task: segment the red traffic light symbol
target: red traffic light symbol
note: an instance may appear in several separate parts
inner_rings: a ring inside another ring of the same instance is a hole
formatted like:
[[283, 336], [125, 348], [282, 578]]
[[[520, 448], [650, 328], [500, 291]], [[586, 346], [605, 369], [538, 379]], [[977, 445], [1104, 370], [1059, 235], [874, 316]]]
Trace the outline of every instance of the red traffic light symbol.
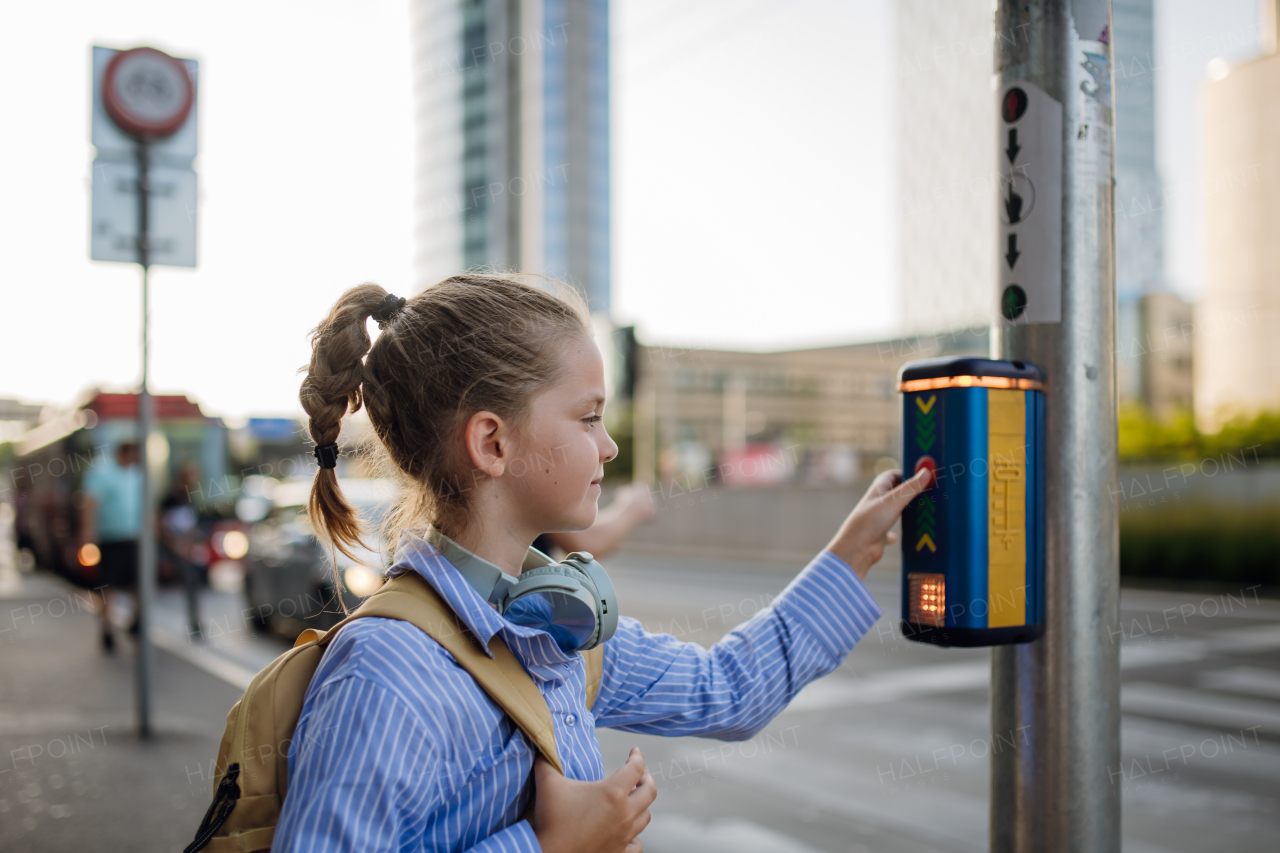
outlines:
[[1005, 94], [1002, 100], [1001, 110], [1004, 121], [1010, 123], [1018, 121], [1025, 112], [1028, 104], [1028, 98], [1026, 92], [1018, 87], [1012, 87]]
[[149, 140], [166, 138], [176, 132], [187, 120], [194, 101], [194, 88], [186, 67], [181, 61], [158, 50], [144, 47], [120, 52], [112, 58], [105, 71], [102, 87], [103, 104], [110, 118], [124, 131], [138, 138]]
[[937, 463], [931, 456], [923, 455], [917, 462], [913, 474], [918, 474], [921, 469], [926, 469], [931, 473], [926, 488], [932, 487], [937, 482]]

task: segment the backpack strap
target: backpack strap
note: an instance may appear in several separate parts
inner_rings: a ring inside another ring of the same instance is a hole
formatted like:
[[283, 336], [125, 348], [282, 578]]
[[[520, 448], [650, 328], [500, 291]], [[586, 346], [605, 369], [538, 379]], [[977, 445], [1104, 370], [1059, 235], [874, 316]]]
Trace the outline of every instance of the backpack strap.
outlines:
[[[603, 646], [599, 646], [582, 653], [585, 665], [585, 677], [586, 707], [591, 710], [596, 698], [602, 678], [603, 666]], [[294, 648], [323, 639], [328, 634], [332, 634], [332, 629], [327, 632], [312, 628], [307, 628], [295, 639]], [[328, 644], [325, 639], [320, 645]], [[339, 624], [345, 624], [346, 620]]]
[[603, 666], [603, 646], [599, 645], [583, 653], [585, 665], [586, 685], [586, 708], [591, 709], [596, 698], [602, 678]]
[[551, 714], [545, 700], [528, 674], [500, 637], [494, 636], [488, 644], [494, 658], [489, 657], [452, 610], [417, 572], [411, 571], [391, 579], [359, 606], [355, 612], [323, 634], [315, 632], [315, 642], [325, 647], [340, 628], [356, 618], [373, 617], [396, 619], [413, 624], [445, 648], [525, 733], [549, 762], [563, 774], [563, 768], [557, 755]]

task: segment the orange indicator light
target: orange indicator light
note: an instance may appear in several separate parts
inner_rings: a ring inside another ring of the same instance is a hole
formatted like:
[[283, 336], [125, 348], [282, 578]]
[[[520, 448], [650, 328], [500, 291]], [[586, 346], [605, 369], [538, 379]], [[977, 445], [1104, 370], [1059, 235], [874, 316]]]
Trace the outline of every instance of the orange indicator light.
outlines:
[[959, 387], [963, 388], [980, 387], [1015, 390], [1044, 390], [1044, 385], [1041, 381], [1021, 378], [986, 376], [953, 376], [907, 380], [899, 383], [898, 390], [904, 393]]
[[908, 621], [921, 625], [933, 627], [943, 627], [945, 615], [945, 577], [941, 574], [917, 573], [908, 573]]

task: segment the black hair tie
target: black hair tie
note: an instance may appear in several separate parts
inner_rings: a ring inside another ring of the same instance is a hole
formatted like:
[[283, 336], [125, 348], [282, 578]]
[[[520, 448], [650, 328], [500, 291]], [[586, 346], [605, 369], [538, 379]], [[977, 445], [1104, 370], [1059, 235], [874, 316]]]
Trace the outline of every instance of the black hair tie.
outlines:
[[384, 298], [372, 315], [378, 322], [380, 330], [385, 329], [388, 323], [399, 313], [406, 303], [408, 299], [388, 293]]
[[320, 468], [327, 469], [332, 469], [336, 468], [338, 456], [338, 444], [317, 445], [314, 449], [314, 455], [318, 462]]

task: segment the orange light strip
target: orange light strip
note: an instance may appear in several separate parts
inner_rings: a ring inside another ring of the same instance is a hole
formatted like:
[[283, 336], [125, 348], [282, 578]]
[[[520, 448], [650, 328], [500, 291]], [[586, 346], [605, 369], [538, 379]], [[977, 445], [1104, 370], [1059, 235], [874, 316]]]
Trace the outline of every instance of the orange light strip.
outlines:
[[991, 376], [966, 376], [961, 376], [926, 378], [903, 381], [898, 384], [899, 393], [904, 393], [958, 387], [978, 387], [1019, 390], [1044, 390], [1044, 384], [1036, 380]]

